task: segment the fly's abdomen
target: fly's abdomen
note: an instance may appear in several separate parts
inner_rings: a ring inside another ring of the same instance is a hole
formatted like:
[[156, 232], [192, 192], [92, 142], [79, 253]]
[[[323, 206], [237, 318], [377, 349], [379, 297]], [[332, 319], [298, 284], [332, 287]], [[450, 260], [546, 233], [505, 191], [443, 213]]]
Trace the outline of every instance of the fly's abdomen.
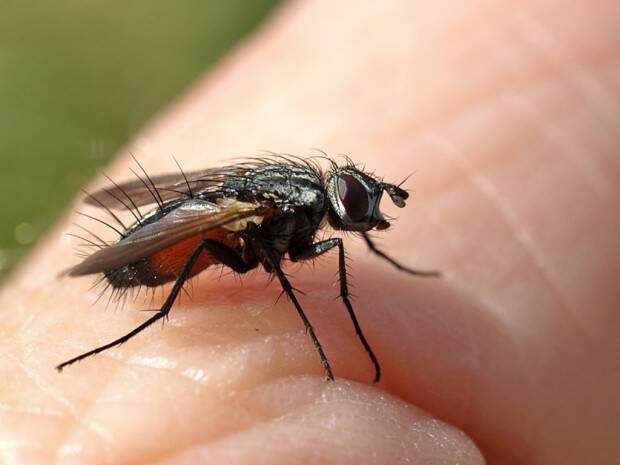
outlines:
[[[176, 280], [188, 259], [199, 244], [204, 239], [214, 240], [234, 249], [240, 248], [240, 240], [237, 234], [223, 228], [215, 228], [202, 235], [197, 235], [184, 240], [131, 264], [120, 267], [116, 269], [108, 270], [104, 273], [107, 279], [113, 288], [126, 288], [140, 286], [155, 287]], [[220, 263], [206, 251], [203, 251], [191, 270], [190, 277], [195, 275], [212, 265]]]

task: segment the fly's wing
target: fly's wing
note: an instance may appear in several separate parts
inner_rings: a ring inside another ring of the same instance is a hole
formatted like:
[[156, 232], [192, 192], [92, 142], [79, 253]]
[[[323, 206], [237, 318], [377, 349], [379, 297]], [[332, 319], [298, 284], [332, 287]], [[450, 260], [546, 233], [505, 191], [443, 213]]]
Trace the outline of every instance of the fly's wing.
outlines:
[[260, 224], [266, 209], [256, 204], [229, 200], [222, 201], [218, 204], [197, 199], [193, 199], [186, 202], [157, 221], [144, 226], [131, 235], [108, 247], [99, 250], [90, 255], [77, 265], [66, 272], [69, 276], [78, 276], [103, 272], [123, 266], [149, 256], [185, 239], [201, 234], [213, 228], [222, 227], [235, 231], [243, 230], [249, 220]]
[[165, 202], [185, 197], [189, 197], [190, 191], [194, 194], [204, 192], [209, 190], [218, 191], [225, 179], [231, 176], [241, 176], [244, 170], [241, 165], [237, 166], [231, 166], [181, 173], [163, 174], [144, 178], [135, 173], [137, 179], [117, 184], [112, 181], [113, 185], [96, 191], [85, 199], [86, 203], [104, 208], [125, 209], [156, 203], [160, 201]]
[[237, 159], [236, 163], [226, 166], [212, 168], [184, 173], [182, 172], [152, 176], [148, 176], [140, 164], [138, 165], [144, 174], [144, 178], [134, 172], [137, 179], [117, 184], [112, 181], [112, 186], [97, 191], [87, 197], [85, 202], [98, 207], [125, 210], [140, 206], [169, 201], [190, 196], [190, 189], [193, 194], [208, 192], [218, 193], [225, 180], [231, 177], [242, 178], [249, 171], [275, 164], [295, 165], [309, 167], [320, 172], [318, 165], [310, 159], [297, 156], [267, 152], [265, 156], [244, 158]]

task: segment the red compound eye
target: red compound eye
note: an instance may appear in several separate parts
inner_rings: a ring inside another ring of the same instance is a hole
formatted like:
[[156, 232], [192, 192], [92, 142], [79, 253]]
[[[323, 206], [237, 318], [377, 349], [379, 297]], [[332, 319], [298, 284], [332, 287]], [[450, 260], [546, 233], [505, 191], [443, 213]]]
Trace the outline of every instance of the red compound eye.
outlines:
[[369, 204], [367, 191], [363, 184], [354, 177], [348, 174], [342, 174], [338, 176], [337, 186], [340, 199], [350, 219], [354, 222], [360, 222], [366, 217], [368, 210]]

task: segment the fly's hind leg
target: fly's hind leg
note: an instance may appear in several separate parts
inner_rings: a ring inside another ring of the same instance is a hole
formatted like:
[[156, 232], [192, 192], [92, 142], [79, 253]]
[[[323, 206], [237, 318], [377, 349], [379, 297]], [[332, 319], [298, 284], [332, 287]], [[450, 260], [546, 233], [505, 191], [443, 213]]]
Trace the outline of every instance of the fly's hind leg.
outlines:
[[59, 371], [62, 371], [62, 369], [74, 363], [118, 345], [122, 344], [130, 339], [159, 320], [167, 316], [170, 311], [175, 300], [188, 278], [195, 263], [206, 246], [208, 241], [204, 240], [194, 250], [184, 265], [180, 273], [175, 282], [173, 287], [161, 308], [157, 313], [130, 332], [123, 336], [109, 343], [82, 354], [62, 363], [55, 368]]
[[407, 267], [403, 265], [380, 250], [379, 250], [374, 242], [368, 235], [366, 232], [362, 232], [362, 235], [368, 247], [372, 252], [390, 263], [395, 267], [401, 271], [417, 276], [424, 277], [440, 277], [441, 273], [437, 271], [433, 270], [419, 270]]
[[339, 268], [340, 296], [347, 310], [356, 332], [374, 367], [375, 371], [374, 383], [379, 382], [381, 375], [381, 368], [377, 359], [360, 326], [349, 298], [349, 292], [347, 280], [347, 276], [344, 246], [341, 238], [332, 238], [302, 247], [289, 253], [291, 260], [296, 261], [311, 259], [323, 254], [335, 247], [339, 247]]

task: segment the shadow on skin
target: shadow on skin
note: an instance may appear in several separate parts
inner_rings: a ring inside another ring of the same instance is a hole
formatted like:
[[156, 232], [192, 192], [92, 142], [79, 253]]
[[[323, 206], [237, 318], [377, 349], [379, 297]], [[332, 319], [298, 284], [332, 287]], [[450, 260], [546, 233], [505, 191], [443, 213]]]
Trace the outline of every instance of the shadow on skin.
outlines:
[[[312, 373], [322, 379], [323, 373], [319, 360], [292, 305], [283, 297], [275, 304], [280, 292], [277, 283], [266, 284], [266, 274], [256, 273], [239, 283], [230, 277], [219, 281], [207, 272], [194, 286], [191, 304], [185, 295], [161, 331], [151, 329], [137, 336], [123, 347], [81, 362], [80, 368], [72, 367], [62, 376], [71, 376], [85, 365], [118, 364], [108, 360], [121, 357], [127, 367], [154, 366], [164, 367], [214, 389], [249, 389], [275, 378]], [[414, 401], [451, 422], [464, 425], [472, 399], [472, 372], [479, 369], [480, 334], [502, 339], [500, 324], [455, 290], [446, 279], [412, 278], [389, 269], [381, 270], [374, 260], [356, 260], [353, 281], [356, 287], [355, 308], [366, 335], [376, 351], [384, 371], [382, 386], [407, 400]], [[299, 296], [323, 344], [338, 379], [348, 378], [367, 384], [372, 380], [372, 367], [355, 334], [344, 307], [337, 298], [338, 289], [330, 271], [332, 263], [330, 258], [315, 271], [290, 267], [293, 281], [306, 295]], [[136, 324], [143, 316], [132, 311], [131, 320]], [[155, 308], [161, 301], [159, 296], [153, 303]]]
[[[153, 306], [137, 302], [118, 312], [82, 308], [91, 295], [79, 295], [76, 302], [57, 312], [53, 320], [45, 311], [27, 333], [38, 343], [23, 355], [23, 363], [14, 378], [25, 394], [31, 388], [46, 395], [29, 407], [54, 413], [48, 416], [27, 417], [22, 424], [45, 433], [43, 451], [51, 451], [65, 463], [148, 462], [175, 463], [220, 463], [228, 456], [235, 463], [272, 463], [278, 455], [296, 464], [294, 457], [322, 457], [323, 463], [367, 463], [369, 456], [388, 464], [413, 459], [426, 463], [481, 463], [479, 452], [462, 433], [427, 416], [421, 411], [377, 389], [350, 382], [346, 378], [369, 384], [373, 369], [336, 294], [330, 258], [316, 270], [290, 268], [295, 282], [307, 294], [300, 297], [334, 366], [337, 382], [325, 383], [319, 359], [294, 309], [284, 298], [274, 305], [280, 291], [276, 283], [266, 286], [264, 274], [249, 276], [242, 285], [227, 277], [220, 282], [207, 274], [195, 285], [191, 304], [185, 295], [163, 328], [157, 325], [126, 344], [73, 366], [59, 375], [52, 367], [61, 359], [130, 330], [149, 315], [137, 310]], [[460, 331], [448, 336], [473, 309], [457, 307], [454, 297], [446, 297], [447, 283], [442, 280], [412, 279], [358, 260], [353, 273], [357, 291], [356, 310], [367, 335], [377, 351], [384, 368], [384, 387], [407, 400], [413, 395], [415, 383], [428, 378], [425, 363], [432, 349], [418, 350], [438, 336], [470, 351], [470, 334]], [[434, 363], [447, 364], [440, 356]], [[46, 346], [36, 357], [30, 354]], [[60, 342], [53, 334], [64, 334]], [[80, 288], [81, 281], [69, 280]], [[462, 319], [451, 325], [450, 318]], [[269, 440], [278, 436], [278, 444]]]

